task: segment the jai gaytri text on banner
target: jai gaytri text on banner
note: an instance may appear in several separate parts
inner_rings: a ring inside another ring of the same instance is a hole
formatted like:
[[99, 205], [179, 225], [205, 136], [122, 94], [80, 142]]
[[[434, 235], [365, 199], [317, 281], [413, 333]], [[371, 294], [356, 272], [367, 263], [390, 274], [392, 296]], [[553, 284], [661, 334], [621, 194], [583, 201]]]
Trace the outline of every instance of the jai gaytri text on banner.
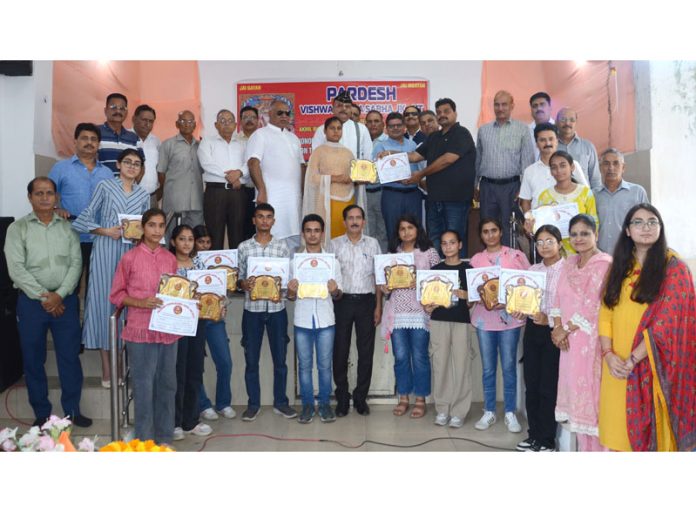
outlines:
[[426, 109], [428, 104], [428, 81], [421, 79], [406, 79], [404, 80], [385, 80], [294, 82], [241, 82], [237, 84], [237, 104], [240, 109], [245, 106], [253, 106], [259, 110], [260, 126], [269, 124], [269, 111], [271, 103], [277, 99], [285, 102], [293, 113], [291, 121], [291, 129], [301, 141], [304, 159], [308, 160], [311, 153], [312, 138], [318, 126], [322, 126], [325, 120], [332, 115], [332, 101], [338, 94], [347, 89], [355, 103], [362, 109], [361, 117], [363, 121], [368, 110], [377, 110], [385, 117], [392, 112], [402, 112], [408, 105], [415, 105], [422, 109]]

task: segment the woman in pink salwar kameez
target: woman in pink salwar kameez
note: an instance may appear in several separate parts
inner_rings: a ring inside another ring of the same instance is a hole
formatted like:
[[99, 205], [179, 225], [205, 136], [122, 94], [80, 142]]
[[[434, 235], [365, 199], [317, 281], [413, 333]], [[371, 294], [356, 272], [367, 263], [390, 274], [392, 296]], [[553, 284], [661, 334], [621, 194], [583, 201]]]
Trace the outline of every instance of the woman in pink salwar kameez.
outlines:
[[605, 451], [599, 443], [598, 428], [599, 395], [601, 378], [601, 353], [598, 336], [598, 318], [605, 275], [611, 264], [612, 257], [596, 248], [596, 224], [591, 217], [581, 214], [570, 220], [570, 241], [577, 254], [568, 256], [559, 276], [557, 295], [549, 315], [553, 320], [552, 341], [561, 349], [557, 400], [555, 412], [556, 420], [567, 425], [571, 431], [576, 433], [579, 451]]

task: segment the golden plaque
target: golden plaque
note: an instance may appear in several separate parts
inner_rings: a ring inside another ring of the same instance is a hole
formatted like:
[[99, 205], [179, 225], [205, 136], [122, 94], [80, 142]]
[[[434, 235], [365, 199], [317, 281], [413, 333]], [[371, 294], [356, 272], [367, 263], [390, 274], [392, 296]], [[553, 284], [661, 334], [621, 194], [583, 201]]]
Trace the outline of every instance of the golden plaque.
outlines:
[[534, 288], [526, 284], [524, 278], [520, 278], [517, 285], [506, 285], [506, 310], [509, 314], [515, 312], [530, 315], [534, 315], [540, 312], [542, 295], [543, 293], [540, 288]]
[[375, 183], [377, 180], [377, 174], [376, 165], [372, 162], [368, 160], [352, 160], [351, 162], [350, 177], [352, 181], [357, 182]]
[[439, 277], [435, 277], [429, 280], [421, 282], [421, 304], [426, 306], [431, 305], [436, 305], [448, 308], [452, 305], [452, 295], [453, 283], [443, 280]]
[[484, 307], [489, 311], [495, 309], [499, 304], [498, 298], [499, 278], [496, 277], [491, 279], [480, 285], [477, 289]]
[[133, 219], [124, 219], [121, 224], [123, 232], [123, 238], [133, 241], [140, 241], [143, 235], [143, 232], [141, 220]]
[[223, 269], [227, 271], [227, 290], [233, 292], [237, 290], [238, 273], [238, 269], [227, 265], [218, 265], [209, 267], [211, 269]]
[[328, 288], [327, 284], [319, 283], [301, 283], [298, 285], [297, 296], [300, 299], [307, 298], [311, 298], [326, 299], [329, 295]]
[[385, 267], [385, 277], [388, 290], [401, 289], [410, 289], [415, 287], [416, 279], [416, 269], [415, 265], [396, 264], [398, 265], [389, 266]]
[[158, 293], [169, 296], [178, 298], [191, 299], [193, 298], [195, 291], [198, 286], [198, 283], [189, 280], [179, 275], [163, 274], [160, 279]]
[[265, 275], [261, 276], [256, 276], [254, 284], [250, 292], [250, 298], [252, 301], [265, 300], [269, 300], [273, 302], [279, 302], [281, 299], [281, 285], [282, 281], [281, 277], [276, 277]]
[[205, 319], [215, 321], [220, 321], [222, 318], [223, 305], [224, 297], [213, 293], [206, 292], [201, 294], [196, 294], [201, 306], [199, 317], [201, 319]]

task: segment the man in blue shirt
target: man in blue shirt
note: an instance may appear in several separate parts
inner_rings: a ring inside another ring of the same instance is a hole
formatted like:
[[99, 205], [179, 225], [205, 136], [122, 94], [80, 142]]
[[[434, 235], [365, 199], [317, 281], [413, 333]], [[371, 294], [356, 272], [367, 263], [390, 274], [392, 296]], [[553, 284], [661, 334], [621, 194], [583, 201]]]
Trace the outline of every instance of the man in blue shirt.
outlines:
[[123, 125], [128, 113], [127, 100], [126, 96], [120, 93], [112, 93], [107, 96], [104, 112], [106, 117], [106, 122], [100, 126], [101, 140], [99, 145], [98, 160], [111, 169], [114, 177], [118, 177], [119, 171], [116, 166], [116, 161], [121, 152], [126, 149], [132, 148], [140, 151], [141, 155], [144, 161], [144, 155], [140, 147], [138, 135], [134, 132], [126, 129]]
[[[99, 182], [106, 179], [112, 179], [112, 171], [96, 159], [101, 137], [99, 127], [91, 123], [79, 123], [75, 130], [75, 154], [68, 159], [55, 163], [48, 176], [55, 182], [57, 191], [60, 197], [60, 208], [56, 208], [56, 213], [64, 219], [75, 219], [88, 206], [94, 191]], [[82, 255], [83, 269], [85, 276], [85, 290], [88, 285], [90, 257], [92, 248], [93, 234], [80, 234], [80, 246]]]

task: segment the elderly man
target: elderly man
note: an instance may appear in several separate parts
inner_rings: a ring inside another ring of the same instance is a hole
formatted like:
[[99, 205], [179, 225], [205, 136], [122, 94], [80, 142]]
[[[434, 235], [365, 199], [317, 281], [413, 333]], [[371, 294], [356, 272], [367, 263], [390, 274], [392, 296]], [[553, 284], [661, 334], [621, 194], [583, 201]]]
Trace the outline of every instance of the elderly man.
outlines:
[[494, 97], [495, 120], [480, 127], [478, 134], [476, 148], [476, 177], [478, 184], [476, 195], [480, 198], [481, 218], [497, 218], [503, 225], [503, 244], [510, 245], [510, 219], [520, 187], [520, 177], [523, 171], [534, 162], [534, 149], [527, 125], [510, 118], [514, 107], [514, 99], [508, 91], [500, 90]]
[[621, 236], [621, 229], [628, 210], [637, 204], [650, 202], [645, 189], [640, 185], [622, 180], [625, 169], [624, 155], [615, 148], [608, 148], [601, 154], [599, 167], [602, 178], [602, 185], [593, 190], [595, 197], [598, 215], [600, 219], [598, 245], [602, 251], [612, 254], [619, 236]]
[[[357, 159], [371, 159], [373, 147], [372, 140], [366, 126], [361, 123], [357, 123], [351, 119], [351, 112], [352, 100], [348, 91], [343, 91], [334, 98], [332, 105], [333, 114], [339, 118], [343, 124], [343, 133], [340, 143], [349, 148]], [[312, 150], [325, 143], [326, 139], [322, 125], [316, 130], [312, 140]]]
[[70, 222], [54, 213], [56, 202], [56, 185], [50, 178], [40, 177], [32, 180], [27, 187], [32, 212], [11, 224], [8, 229], [4, 249], [10, 278], [19, 292], [17, 307], [17, 318], [23, 357], [23, 366], [29, 399], [36, 418], [34, 425], [39, 426], [47, 421], [52, 411], [45, 368], [47, 349], [47, 332], [50, 328], [55, 351], [61, 389], [61, 404], [65, 415], [69, 416], [74, 425], [87, 428], [93, 422], [79, 412], [83, 375], [79, 357], [81, 339], [78, 300], [74, 291], [78, 282], [82, 265], [78, 234], [72, 230]]
[[[551, 115], [551, 99], [547, 92], [540, 91], [531, 96], [529, 102], [533, 121], [528, 125], [533, 139], [535, 141], [534, 132], [535, 127], [541, 124], [548, 123], [554, 124], [554, 121]], [[539, 151], [535, 146], [535, 158], [539, 160]]]
[[[259, 113], [257, 108], [247, 105], [240, 110], [239, 116], [241, 131], [237, 131], [233, 134], [233, 138], [239, 141], [243, 144], [246, 153], [246, 145], [250, 137], [259, 128]], [[254, 201], [256, 190], [250, 176], [241, 181], [244, 185], [243, 190], [246, 196], [246, 204], [244, 228], [244, 239], [247, 239], [254, 235], [255, 230], [252, 221], [255, 205]]]
[[156, 113], [153, 107], [146, 104], [142, 104], [137, 107], [132, 119], [133, 125], [133, 130], [138, 136], [139, 140], [139, 144], [143, 151], [145, 157], [143, 174], [141, 176], [139, 183], [151, 196], [151, 207], [157, 207], [157, 201], [161, 198], [162, 192], [159, 187], [159, 183], [157, 171], [157, 165], [159, 157], [159, 149], [161, 145], [160, 139], [155, 135], [152, 132], [156, 118]]
[[404, 109], [403, 114], [406, 131], [404, 135], [406, 139], [414, 141], [418, 147], [425, 140], [426, 136], [421, 130], [420, 127], [419, 117], [422, 109], [415, 105], [409, 105]]
[[246, 220], [246, 194], [243, 189], [243, 181], [248, 180], [248, 169], [244, 160], [245, 144], [233, 137], [236, 126], [235, 118], [231, 111], [225, 109], [218, 111], [215, 124], [216, 134], [202, 139], [197, 152], [199, 162], [204, 171], [203, 177], [205, 184], [203, 207], [205, 222], [211, 236], [213, 250], [223, 249], [225, 231], [226, 227], [229, 247], [235, 249], [244, 239], [244, 227]]
[[255, 131], [248, 141], [245, 157], [251, 177], [257, 189], [256, 203], [269, 203], [275, 208], [275, 221], [272, 233], [274, 237], [286, 240], [291, 254], [300, 247], [300, 231], [302, 196], [302, 188], [304, 181], [305, 164], [299, 139], [289, 129], [292, 112], [288, 104], [280, 99], [271, 103], [269, 115], [270, 124]]
[[558, 149], [568, 152], [576, 162], [580, 163], [588, 182], [593, 189], [601, 186], [601, 179], [598, 162], [597, 152], [593, 143], [586, 139], [582, 139], [577, 135], [576, 126], [578, 119], [577, 111], [570, 108], [565, 107], [558, 111], [556, 119], [559, 140]]
[[376, 110], [369, 110], [365, 118], [365, 123], [374, 146], [377, 141], [385, 141], [388, 137], [386, 133], [384, 133], [384, 120], [382, 114]]
[[121, 152], [126, 149], [139, 149], [139, 140], [137, 134], [131, 131], [126, 129], [123, 125], [127, 117], [128, 111], [127, 100], [126, 96], [120, 93], [112, 93], [107, 96], [104, 111], [106, 118], [106, 122], [100, 126], [101, 137], [99, 147], [98, 156], [98, 160], [111, 169], [114, 177], [119, 177], [119, 171], [116, 166], [117, 159]]
[[[191, 111], [185, 110], [178, 114], [176, 125], [179, 133], [163, 142], [160, 148], [157, 168], [160, 184], [163, 188], [163, 209], [168, 217], [178, 215], [181, 219], [181, 223], [195, 226], [204, 222], [203, 210], [203, 193], [202, 172], [197, 155], [199, 143], [193, 135], [196, 125], [195, 116]], [[167, 239], [176, 223], [172, 217], [167, 222]]]
[[440, 129], [435, 112], [430, 110], [426, 110], [421, 112], [419, 116], [419, 122], [421, 131], [426, 137]]

